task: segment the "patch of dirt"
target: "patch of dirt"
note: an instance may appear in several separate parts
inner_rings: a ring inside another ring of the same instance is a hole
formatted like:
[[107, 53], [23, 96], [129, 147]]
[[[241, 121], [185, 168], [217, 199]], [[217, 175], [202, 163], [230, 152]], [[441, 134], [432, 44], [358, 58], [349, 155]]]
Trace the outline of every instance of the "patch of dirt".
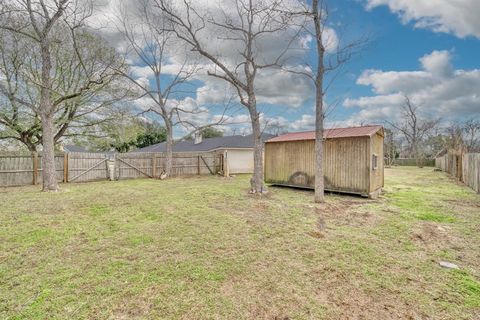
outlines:
[[355, 227], [366, 226], [374, 226], [378, 221], [379, 217], [371, 212], [362, 208], [365, 204], [371, 203], [370, 200], [358, 200], [347, 197], [334, 202], [328, 202], [314, 207], [315, 212], [319, 217], [319, 229], [322, 230], [326, 228], [330, 225], [341, 226], [351, 226]]
[[415, 228], [412, 230], [411, 237], [412, 241], [419, 247], [429, 254], [434, 255], [440, 252], [448, 249], [454, 252], [454, 259], [466, 266], [474, 267], [474, 266], [479, 264], [479, 256], [472, 252], [468, 239], [463, 238], [457, 235], [453, 229], [447, 225], [442, 225], [431, 222], [422, 222], [417, 224]]
[[469, 268], [478, 278], [479, 275], [480, 257], [476, 250], [471, 249], [478, 246], [476, 238], [471, 235], [480, 233], [480, 224], [476, 223], [480, 206], [480, 201], [467, 199], [447, 199], [440, 202], [440, 206], [453, 213], [459, 220], [456, 224], [444, 224], [428, 221], [420, 221], [411, 230], [411, 238], [414, 243], [425, 252], [435, 255], [442, 251], [448, 250], [454, 254], [452, 258], [459, 262], [465, 267]]
[[154, 307], [154, 304], [150, 297], [155, 297], [155, 295], [158, 295], [161, 288], [153, 287], [147, 289], [139, 295], [127, 295], [121, 300], [116, 302], [113, 308], [112, 312], [115, 319], [140, 319], [147, 318], [151, 312]]
[[311, 232], [307, 232], [307, 236], [308, 235], [314, 238], [324, 238], [325, 236], [322, 232], [318, 231], [309, 231]]
[[440, 250], [446, 248], [451, 248], [456, 241], [455, 240], [450, 231], [450, 227], [441, 225], [433, 222], [424, 221], [417, 224], [415, 228], [412, 230], [411, 237], [412, 241], [417, 244], [425, 248], [429, 251], [433, 251]]
[[353, 289], [347, 294], [340, 294], [335, 292], [330, 298], [330, 304], [334, 304], [332, 315], [327, 318], [334, 319], [413, 319], [431, 319], [419, 310], [415, 310], [415, 308], [407, 302], [397, 298], [391, 294], [378, 292], [373, 294], [362, 291], [364, 290]]

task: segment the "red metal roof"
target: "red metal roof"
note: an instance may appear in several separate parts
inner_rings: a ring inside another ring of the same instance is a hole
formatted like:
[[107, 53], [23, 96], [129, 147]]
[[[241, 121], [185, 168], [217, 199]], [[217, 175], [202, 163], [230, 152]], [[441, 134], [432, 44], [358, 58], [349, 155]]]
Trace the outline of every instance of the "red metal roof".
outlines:
[[[365, 126], [341, 128], [324, 129], [324, 139], [354, 137], [371, 136], [383, 128], [379, 125], [369, 125]], [[267, 142], [283, 142], [288, 141], [311, 140], [315, 140], [315, 131], [306, 131], [304, 132], [297, 132], [289, 133], [267, 140]]]

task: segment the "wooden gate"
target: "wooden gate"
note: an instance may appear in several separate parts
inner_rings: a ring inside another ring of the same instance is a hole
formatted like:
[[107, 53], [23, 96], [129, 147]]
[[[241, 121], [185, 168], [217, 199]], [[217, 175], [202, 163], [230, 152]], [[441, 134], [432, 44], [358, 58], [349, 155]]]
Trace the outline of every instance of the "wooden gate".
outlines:
[[153, 156], [149, 153], [128, 153], [126, 154], [117, 154], [115, 157], [115, 179], [145, 178], [155, 178], [156, 174], [154, 168], [156, 167], [155, 160], [155, 156]]
[[64, 182], [82, 182], [100, 180], [105, 180], [109, 178], [108, 169], [108, 162], [109, 158], [107, 154], [99, 153], [69, 153], [65, 155], [67, 158], [65, 164], [67, 167], [67, 174], [64, 178]]

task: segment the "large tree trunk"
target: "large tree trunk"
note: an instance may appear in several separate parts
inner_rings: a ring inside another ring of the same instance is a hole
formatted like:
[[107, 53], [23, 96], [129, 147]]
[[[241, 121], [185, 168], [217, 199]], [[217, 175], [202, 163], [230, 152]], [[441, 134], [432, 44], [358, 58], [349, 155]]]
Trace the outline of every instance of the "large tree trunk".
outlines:
[[50, 73], [52, 68], [51, 59], [48, 40], [44, 39], [41, 45], [42, 69], [42, 73], [41, 77], [42, 81], [42, 87], [40, 93], [40, 113], [42, 125], [42, 144], [43, 148], [42, 161], [42, 169], [43, 191], [58, 191], [58, 184], [56, 178], [55, 161], [54, 157], [55, 153], [54, 147], [55, 143], [55, 129], [53, 115], [51, 96], [51, 77]]
[[43, 147], [42, 160], [42, 169], [43, 191], [58, 191], [58, 183], [56, 177], [55, 159], [54, 140], [54, 134], [55, 134], [53, 117], [46, 115], [42, 115], [42, 143]]
[[251, 113], [252, 128], [254, 141], [254, 171], [252, 179], [251, 188], [252, 186], [251, 193], [262, 193], [266, 191], [263, 182], [263, 143], [261, 137], [261, 129], [260, 118], [258, 113], [254, 107]]
[[167, 133], [166, 148], [166, 159], [165, 172], [168, 178], [171, 175], [173, 163], [173, 129], [171, 125], [167, 123], [166, 124]]

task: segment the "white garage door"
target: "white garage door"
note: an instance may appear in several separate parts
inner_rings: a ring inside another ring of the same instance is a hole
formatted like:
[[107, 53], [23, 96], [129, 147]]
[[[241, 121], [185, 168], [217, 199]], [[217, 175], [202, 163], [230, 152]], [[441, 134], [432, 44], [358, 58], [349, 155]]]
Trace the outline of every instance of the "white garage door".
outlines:
[[253, 150], [227, 150], [228, 156], [228, 161], [229, 169], [231, 174], [248, 173], [253, 173]]

